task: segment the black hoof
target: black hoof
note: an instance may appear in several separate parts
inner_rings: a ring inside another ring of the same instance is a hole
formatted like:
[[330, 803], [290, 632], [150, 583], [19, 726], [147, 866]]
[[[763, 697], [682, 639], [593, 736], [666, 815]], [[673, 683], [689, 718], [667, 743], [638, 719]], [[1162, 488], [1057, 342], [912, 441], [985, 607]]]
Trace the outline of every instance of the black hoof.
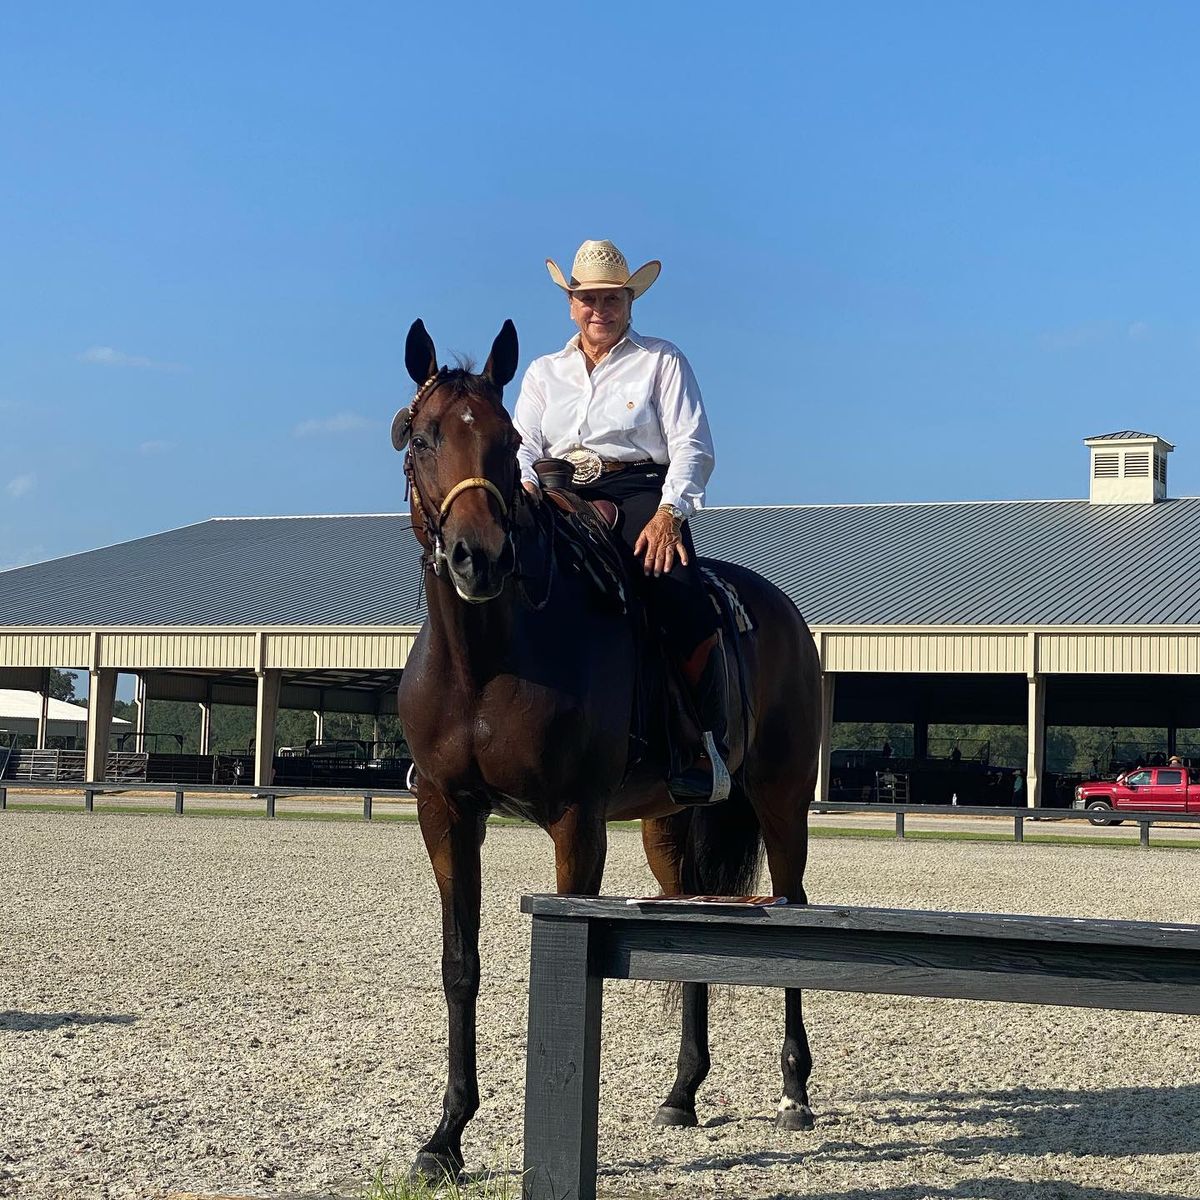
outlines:
[[664, 1105], [657, 1110], [653, 1122], [654, 1126], [665, 1127], [695, 1127], [699, 1124], [695, 1111]]
[[421, 1150], [416, 1157], [408, 1175], [408, 1182], [413, 1185], [424, 1183], [435, 1185], [458, 1182], [462, 1166], [448, 1155], [440, 1155]]
[[813, 1114], [810, 1108], [806, 1105], [798, 1108], [778, 1110], [775, 1119], [775, 1127], [782, 1130], [793, 1131], [802, 1131], [811, 1130], [815, 1123]]

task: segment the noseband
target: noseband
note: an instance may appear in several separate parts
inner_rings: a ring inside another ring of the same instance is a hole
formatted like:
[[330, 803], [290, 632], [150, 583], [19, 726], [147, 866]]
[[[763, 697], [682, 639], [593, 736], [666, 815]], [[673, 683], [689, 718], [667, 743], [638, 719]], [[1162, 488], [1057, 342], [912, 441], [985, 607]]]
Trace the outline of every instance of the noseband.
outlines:
[[[436, 516], [432, 516], [422, 499], [415, 475], [411, 447], [405, 457], [404, 470], [407, 482], [408, 496], [430, 543], [425, 555], [436, 573], [440, 577], [447, 560], [442, 531], [454, 501], [466, 491], [480, 489], [491, 495], [499, 506], [506, 538], [516, 551], [512, 524], [510, 520], [511, 500], [507, 501], [498, 487], [486, 477], [467, 477], [453, 486], [442, 501]], [[448, 373], [444, 367], [420, 388], [410, 407], [410, 422], [416, 415], [419, 404], [435, 391]], [[515, 487], [520, 486], [518, 477]]]

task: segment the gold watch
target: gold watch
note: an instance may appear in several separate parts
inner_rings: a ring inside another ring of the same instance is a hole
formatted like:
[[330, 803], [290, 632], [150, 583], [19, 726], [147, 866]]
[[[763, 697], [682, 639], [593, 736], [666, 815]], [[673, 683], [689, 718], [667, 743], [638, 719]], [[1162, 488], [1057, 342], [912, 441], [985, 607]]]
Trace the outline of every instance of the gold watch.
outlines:
[[673, 523], [673, 531], [677, 536], [680, 531], [685, 518], [683, 512], [676, 506], [671, 504], [662, 504], [658, 511], [667, 513]]

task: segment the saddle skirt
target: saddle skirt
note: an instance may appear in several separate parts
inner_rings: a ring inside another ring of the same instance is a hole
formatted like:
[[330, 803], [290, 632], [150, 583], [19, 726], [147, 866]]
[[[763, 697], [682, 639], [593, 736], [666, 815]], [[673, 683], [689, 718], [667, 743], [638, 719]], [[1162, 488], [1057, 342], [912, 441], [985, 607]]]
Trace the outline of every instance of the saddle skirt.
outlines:
[[[630, 568], [628, 552], [613, 532], [619, 515], [615, 505], [605, 500], [587, 501], [571, 489], [544, 488], [543, 493], [554, 506], [556, 550], [564, 553], [565, 561], [593, 584], [598, 597], [632, 619], [639, 646], [639, 682], [630, 735], [630, 771], [639, 764], [659, 727], [674, 770], [690, 761], [693, 747], [699, 741], [700, 727], [690, 689], [684, 682], [679, 665], [667, 651], [659, 630], [652, 628], [637, 597], [637, 580]], [[728, 767], [733, 774], [743, 759], [751, 717], [740, 639], [753, 632], [755, 623], [734, 582], [722, 572], [723, 562], [703, 558], [698, 564], [711, 602], [719, 617], [728, 686]]]

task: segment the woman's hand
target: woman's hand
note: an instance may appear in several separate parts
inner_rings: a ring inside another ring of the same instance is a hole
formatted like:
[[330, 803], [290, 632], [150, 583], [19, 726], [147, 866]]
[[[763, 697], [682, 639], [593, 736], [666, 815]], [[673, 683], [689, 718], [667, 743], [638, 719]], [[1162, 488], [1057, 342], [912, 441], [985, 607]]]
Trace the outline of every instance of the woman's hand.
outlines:
[[681, 538], [682, 523], [667, 508], [660, 508], [642, 530], [634, 547], [635, 556], [644, 556], [644, 574], [660, 576], [673, 568], [676, 558], [684, 565], [688, 564], [687, 552]]
[[529, 480], [522, 480], [521, 483], [523, 488], [535, 503], [540, 503], [542, 496], [541, 489], [537, 483]]

